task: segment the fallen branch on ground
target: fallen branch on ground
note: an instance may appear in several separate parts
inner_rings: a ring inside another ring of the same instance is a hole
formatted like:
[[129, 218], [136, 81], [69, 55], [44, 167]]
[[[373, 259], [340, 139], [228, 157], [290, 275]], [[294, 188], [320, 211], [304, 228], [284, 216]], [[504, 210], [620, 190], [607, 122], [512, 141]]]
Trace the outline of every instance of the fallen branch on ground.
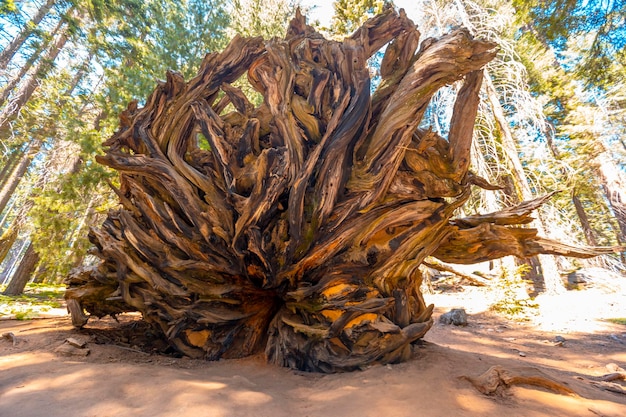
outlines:
[[552, 378], [539, 369], [530, 367], [524, 367], [508, 369], [501, 366], [493, 366], [481, 375], [475, 378], [467, 376], [458, 377], [468, 381], [480, 392], [486, 395], [498, 394], [514, 385], [529, 385], [544, 388], [559, 394], [577, 396], [577, 393], [567, 386], [564, 382], [560, 382]]

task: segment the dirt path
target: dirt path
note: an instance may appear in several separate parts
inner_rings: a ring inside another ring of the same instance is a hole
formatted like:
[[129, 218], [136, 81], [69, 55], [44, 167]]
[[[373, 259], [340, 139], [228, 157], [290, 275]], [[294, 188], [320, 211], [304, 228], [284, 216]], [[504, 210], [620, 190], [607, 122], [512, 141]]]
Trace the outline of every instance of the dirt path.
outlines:
[[[549, 316], [540, 315], [527, 322], [508, 321], [484, 310], [485, 294], [468, 292], [431, 297], [438, 306], [435, 317], [455, 305], [464, 305], [470, 314], [467, 328], [436, 324], [426, 337], [426, 343], [415, 349], [413, 360], [399, 365], [375, 366], [360, 372], [329, 375], [307, 374], [266, 365], [261, 357], [210, 363], [141, 352], [130, 335], [119, 331], [120, 325], [111, 320], [90, 322], [90, 328], [82, 332], [73, 330], [67, 317], [26, 321], [0, 320], [0, 334], [12, 332], [17, 340], [0, 339], [0, 416], [22, 417], [189, 416], [231, 417], [236, 416], [274, 417], [429, 416], [626, 416], [626, 396], [597, 388], [590, 381], [609, 372], [605, 365], [613, 363], [626, 368], [626, 326], [597, 320], [608, 315], [620, 315], [626, 306], [622, 295], [616, 294], [601, 303], [612, 308], [598, 313], [605, 316], [581, 318], [571, 312], [563, 320], [563, 309], [554, 306], [576, 306], [576, 300], [570, 293], [559, 300], [544, 300], [540, 311], [551, 312]], [[514, 386], [495, 396], [483, 395], [459, 375], [478, 376], [495, 364], [506, 368], [533, 367], [574, 390], [579, 396], [565, 396], [532, 386]], [[70, 336], [87, 342], [88, 356], [63, 356], [55, 351]], [[123, 328], [129, 333], [133, 316], [123, 318]], [[146, 335], [146, 330], [134, 324], [134, 332]], [[565, 339], [562, 347], [556, 342], [557, 335]]]

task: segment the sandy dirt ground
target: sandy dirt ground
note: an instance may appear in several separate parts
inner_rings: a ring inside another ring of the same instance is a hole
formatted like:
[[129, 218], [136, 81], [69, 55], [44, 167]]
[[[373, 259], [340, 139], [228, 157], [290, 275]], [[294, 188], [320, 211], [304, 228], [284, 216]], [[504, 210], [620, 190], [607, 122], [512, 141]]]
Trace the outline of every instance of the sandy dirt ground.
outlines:
[[[489, 311], [490, 295], [481, 289], [465, 287], [455, 293], [427, 295], [427, 301], [436, 303], [435, 318], [452, 307], [465, 306], [469, 316], [466, 328], [436, 323], [421, 346], [415, 346], [413, 360], [402, 364], [372, 367], [358, 372], [327, 375], [302, 373], [265, 364], [262, 356], [212, 363], [158, 354], [166, 348], [151, 340], [152, 353], [145, 352], [150, 333], [133, 315], [123, 316], [120, 323], [107, 319], [90, 321], [86, 329], [74, 331], [67, 315], [27, 321], [0, 320], [0, 334], [12, 333], [15, 337], [0, 338], [0, 416], [7, 417], [207, 416], [216, 417], [247, 416], [297, 417], [436, 416], [626, 416], [626, 396], [595, 385], [597, 377], [610, 373], [606, 365], [615, 364], [626, 369], [626, 326], [605, 320], [626, 317], [626, 292], [593, 290], [569, 291], [558, 297], [537, 297], [538, 307], [524, 320], [508, 320]], [[510, 370], [533, 368], [573, 390], [577, 395], [561, 395], [533, 385], [514, 385], [493, 395], [480, 394], [463, 376], [477, 377], [495, 364]], [[66, 356], [58, 351], [68, 337], [87, 343], [84, 349], [71, 349], [72, 356]], [[625, 381], [614, 381], [615, 386], [626, 388]]]

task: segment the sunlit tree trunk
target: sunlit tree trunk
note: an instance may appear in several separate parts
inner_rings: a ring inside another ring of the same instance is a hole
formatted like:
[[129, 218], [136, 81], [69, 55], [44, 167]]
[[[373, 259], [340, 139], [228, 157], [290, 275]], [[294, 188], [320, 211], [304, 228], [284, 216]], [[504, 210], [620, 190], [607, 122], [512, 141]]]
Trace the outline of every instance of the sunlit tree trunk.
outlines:
[[35, 250], [31, 241], [15, 272], [11, 278], [3, 294], [13, 296], [22, 294], [33, 273], [35, 270], [39, 261], [39, 256]]
[[4, 261], [9, 253], [11, 248], [15, 243], [18, 236], [17, 229], [13, 227], [9, 227], [5, 232], [0, 235], [0, 265]]
[[[11, 77], [6, 84], [0, 94], [0, 106], [2, 106], [9, 97], [11, 93], [22, 80], [40, 58], [42, 53], [49, 44], [49, 38], [46, 42], [42, 42], [32, 54], [28, 58], [24, 64], [20, 66], [18, 73]], [[62, 19], [60, 19], [50, 35], [52, 39], [56, 38], [62, 27], [67, 23]]]
[[600, 153], [596, 159], [597, 161], [599, 177], [606, 196], [609, 202], [612, 211], [618, 223], [622, 241], [626, 241], [626, 180], [624, 176], [608, 153], [605, 151]]
[[23, 155], [23, 151], [20, 149], [15, 149], [9, 153], [7, 157], [2, 161], [3, 165], [0, 171], [0, 190], [2, 188], [10, 176], [14, 169], [16, 165]]
[[48, 74], [55, 60], [68, 40], [68, 35], [67, 30], [60, 34], [42, 59], [41, 59], [33, 70], [31, 75], [15, 94], [13, 99], [4, 107], [0, 113], [0, 130], [6, 127], [8, 123], [16, 117], [22, 108], [28, 101], [36, 90], [41, 82]]
[[580, 221], [587, 244], [594, 246], [598, 245], [595, 233], [590, 224], [589, 219], [585, 210], [582, 202], [576, 193], [576, 188], [572, 192], [572, 201], [574, 205], [577, 215]]
[[[578, 195], [575, 187], [571, 194], [571, 199], [576, 211], [576, 214], [580, 222], [587, 244], [594, 246], [598, 245], [597, 244], [596, 234], [590, 224], [589, 219], [583, 204]], [[554, 128], [551, 124], [546, 121], [542, 125], [542, 131], [549, 149], [555, 160], [561, 160], [561, 154], [558, 148], [554, 142], [553, 134]], [[567, 172], [565, 168], [561, 166], [560, 171], [565, 179], [567, 176]]]
[[0, 213], [2, 213], [6, 207], [6, 206], [13, 195], [23, 177], [27, 171], [33, 159], [41, 149], [42, 143], [40, 140], [31, 143], [29, 149], [22, 156], [19, 162], [10, 174], [0, 190]]
[[4, 261], [4, 266], [2, 270], [0, 270], [0, 283], [4, 285], [13, 274], [13, 273], [30, 242], [28, 240], [24, 241], [20, 240], [19, 248], [17, 250], [10, 252], [9, 256], [6, 257]]
[[48, 13], [56, 2], [56, 0], [47, 0], [46, 3], [41, 6], [31, 20], [25, 24], [23, 28], [5, 49], [0, 52], [0, 70], [5, 70], [9, 63], [15, 54], [22, 46], [28, 38], [32, 35], [39, 24]]
[[[485, 69], [485, 89], [497, 124], [501, 134], [501, 141], [505, 156], [510, 166], [517, 197], [520, 201], [533, 199], [533, 195], [528, 182], [526, 174], [520, 161], [516, 143], [514, 139], [510, 128], [490, 77]], [[557, 293], [562, 292], [564, 288], [556, 261], [553, 256], [545, 255], [537, 255], [536, 260], [530, 260], [531, 274], [536, 287], [543, 286], [546, 292], [551, 293]], [[540, 216], [532, 223], [541, 235], [546, 235], [546, 230]], [[536, 288], [537, 291], [542, 288]]]

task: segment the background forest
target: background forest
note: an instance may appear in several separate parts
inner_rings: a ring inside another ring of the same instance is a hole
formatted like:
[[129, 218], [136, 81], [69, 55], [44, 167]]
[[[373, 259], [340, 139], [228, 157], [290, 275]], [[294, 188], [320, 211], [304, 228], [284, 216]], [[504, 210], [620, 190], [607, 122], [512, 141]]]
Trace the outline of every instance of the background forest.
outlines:
[[[87, 228], [100, 223], [108, 209], [116, 206], [118, 199], [109, 184], [116, 184], [116, 175], [93, 160], [119, 124], [118, 114], [134, 99], [141, 104], [169, 69], [177, 70], [187, 79], [195, 74], [204, 54], [222, 49], [234, 34], [269, 37], [282, 36], [297, 4], [287, 0], [35, 0], [0, 0], [0, 285], [7, 285], [5, 293], [20, 294], [29, 280], [44, 283], [60, 283], [72, 268], [96, 261], [88, 253]], [[486, 67], [473, 152], [473, 172], [503, 189], [488, 192], [477, 188], [464, 213], [488, 212], [553, 191], [560, 191], [542, 209], [533, 225], [545, 236], [570, 243], [599, 246], [622, 245], [626, 240], [626, 3], [621, 0], [592, 1], [415, 0], [409, 15], [418, 26], [423, 38], [442, 35], [454, 26], [466, 26], [474, 35], [499, 43], [499, 56]], [[523, 268], [539, 290], [557, 291], [563, 287], [559, 275], [591, 263], [623, 271], [625, 254], [580, 261], [544, 256], [526, 261]], [[333, 3], [335, 15], [328, 26], [316, 25], [325, 36], [342, 38], [384, 7], [382, 0], [339, 0]], [[429, 107], [426, 125], [446, 136], [457, 87], [453, 85], [437, 94]], [[375, 57], [370, 64], [375, 86], [379, 61]]]

